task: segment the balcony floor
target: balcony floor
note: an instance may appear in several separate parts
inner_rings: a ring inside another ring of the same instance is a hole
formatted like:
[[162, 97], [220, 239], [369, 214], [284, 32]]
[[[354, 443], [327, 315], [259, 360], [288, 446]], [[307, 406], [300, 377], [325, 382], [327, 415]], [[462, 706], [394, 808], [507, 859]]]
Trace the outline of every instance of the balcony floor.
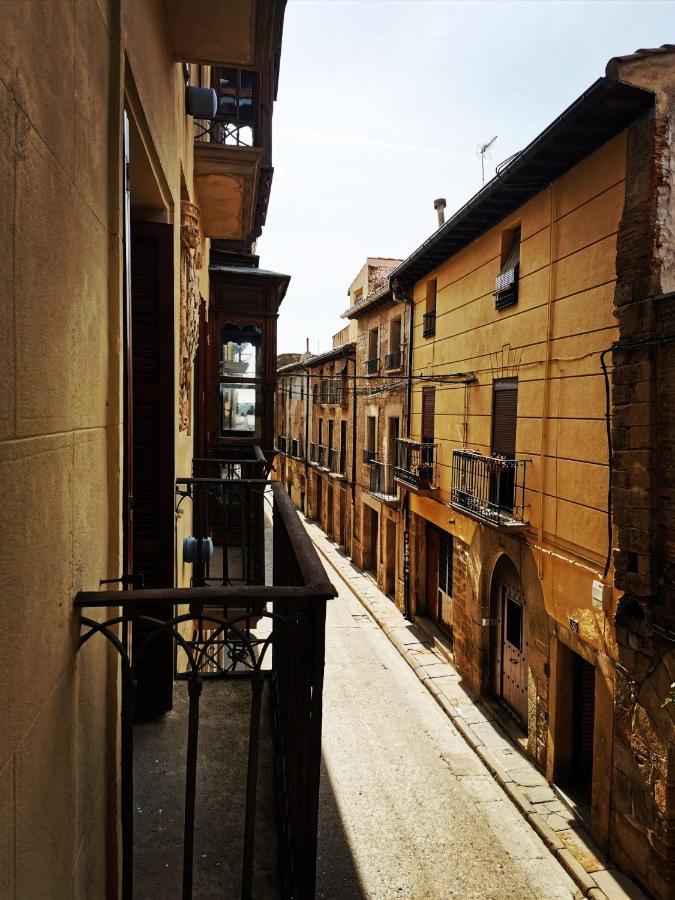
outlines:
[[[238, 898], [240, 894], [250, 702], [250, 688], [247, 682], [206, 681], [201, 695], [194, 862], [194, 900]], [[138, 900], [181, 898], [185, 770], [188, 708], [186, 682], [176, 681], [174, 691], [174, 709], [157, 721], [137, 725], [134, 730], [135, 750], [135, 872], [134, 895]], [[279, 897], [275, 794], [273, 780], [273, 749], [269, 683], [265, 683], [260, 752], [255, 849], [253, 897], [273, 899]]]

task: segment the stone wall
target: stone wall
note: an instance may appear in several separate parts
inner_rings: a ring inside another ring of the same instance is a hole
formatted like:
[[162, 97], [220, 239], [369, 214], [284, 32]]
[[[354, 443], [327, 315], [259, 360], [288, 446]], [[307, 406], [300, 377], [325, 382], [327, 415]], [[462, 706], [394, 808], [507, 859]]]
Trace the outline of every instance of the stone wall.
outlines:
[[[636, 56], [610, 63], [608, 72], [656, 91], [655, 111], [634, 124], [628, 132], [626, 197], [617, 248], [617, 283], [614, 299], [621, 347], [612, 354], [612, 469], [615, 584], [624, 591], [615, 616], [618, 662], [616, 669], [613, 784], [610, 829], [610, 850], [615, 859], [657, 897], [671, 896], [675, 872], [675, 705], [666, 702], [671, 684], [675, 681], [675, 546], [672, 536], [675, 523], [675, 425], [672, 398], [675, 391], [675, 344], [658, 342], [675, 334], [675, 295], [663, 295], [672, 289], [673, 221], [673, 178], [671, 136], [675, 119], [675, 53], [658, 53], [654, 56]], [[654, 341], [653, 346], [638, 346], [642, 341]]]

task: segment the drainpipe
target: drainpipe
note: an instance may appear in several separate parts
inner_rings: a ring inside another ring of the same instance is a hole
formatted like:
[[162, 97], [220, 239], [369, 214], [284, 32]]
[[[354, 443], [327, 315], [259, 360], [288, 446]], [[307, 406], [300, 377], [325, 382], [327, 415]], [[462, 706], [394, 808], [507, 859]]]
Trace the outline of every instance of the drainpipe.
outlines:
[[[357, 395], [356, 386], [357, 382], [356, 367], [356, 352], [352, 361], [353, 365], [352, 396], [352, 455], [351, 478], [352, 510], [352, 546], [353, 544], [354, 519], [355, 503], [356, 472], [357, 460], [357, 432], [356, 428], [357, 422]], [[348, 356], [346, 361], [349, 362]]]

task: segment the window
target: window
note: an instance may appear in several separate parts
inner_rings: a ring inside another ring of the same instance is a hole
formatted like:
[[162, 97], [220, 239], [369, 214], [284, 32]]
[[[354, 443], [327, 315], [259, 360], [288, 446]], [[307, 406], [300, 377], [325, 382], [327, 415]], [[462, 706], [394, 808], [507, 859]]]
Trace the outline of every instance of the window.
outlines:
[[507, 593], [506, 598], [506, 640], [515, 648], [520, 652], [522, 648], [523, 606]]
[[454, 548], [453, 537], [442, 530], [439, 534], [439, 566], [438, 581], [439, 589], [443, 591], [446, 595], [452, 596], [453, 590], [453, 560]]
[[429, 337], [435, 335], [436, 306], [437, 292], [437, 279], [431, 279], [427, 281], [426, 296], [425, 312], [423, 316], [423, 337]]
[[496, 309], [500, 310], [516, 304], [518, 299], [518, 285], [520, 254], [521, 232], [520, 227], [503, 232], [502, 239], [501, 268], [497, 278], [494, 292]]
[[[262, 328], [257, 325], [226, 322], [220, 331], [219, 366], [220, 385], [217, 396], [219, 432], [220, 438], [229, 437], [260, 436], [260, 397], [262, 374]], [[282, 399], [285, 382], [282, 381]]]
[[494, 456], [502, 456], [508, 459], [514, 459], [516, 446], [517, 407], [518, 385], [517, 379], [498, 379], [493, 382], [492, 450]]
[[363, 295], [363, 288], [359, 288], [354, 291], [353, 296], [353, 303], [355, 304], [359, 303], [362, 299]]
[[379, 331], [378, 326], [369, 330], [368, 339], [368, 356], [366, 364], [367, 373], [372, 374], [377, 372], [379, 368], [379, 360], [378, 356], [379, 350]]
[[329, 450], [333, 448], [334, 444], [334, 422], [332, 419], [328, 421], [328, 441], [327, 445]]
[[434, 439], [435, 425], [435, 388], [431, 387], [425, 387], [422, 391], [422, 443], [433, 443]]
[[369, 415], [366, 419], [366, 446], [363, 453], [363, 459], [366, 464], [372, 462], [375, 457], [377, 420], [375, 416]]
[[221, 436], [255, 434], [256, 427], [257, 389], [255, 385], [240, 383], [236, 384], [220, 383], [220, 430]]
[[386, 358], [386, 366], [387, 370], [400, 368], [402, 364], [401, 339], [401, 318], [398, 317], [390, 321], [389, 342], [389, 353]]

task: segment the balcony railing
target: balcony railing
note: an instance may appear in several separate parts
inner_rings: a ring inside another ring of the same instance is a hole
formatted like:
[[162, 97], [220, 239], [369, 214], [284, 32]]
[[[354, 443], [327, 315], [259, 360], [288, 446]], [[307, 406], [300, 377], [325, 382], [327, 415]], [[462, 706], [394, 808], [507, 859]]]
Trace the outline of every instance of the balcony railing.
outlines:
[[362, 451], [362, 462], [367, 465], [369, 465], [372, 463], [376, 456], [375, 450], [368, 449], [364, 448]]
[[342, 447], [340, 448], [330, 448], [328, 452], [328, 466], [330, 473], [341, 475], [346, 475], [346, 448]]
[[370, 375], [375, 374], [379, 371], [379, 357], [375, 357], [370, 359], [366, 361], [366, 373]]
[[329, 402], [330, 392], [330, 385], [331, 379], [323, 378], [320, 383], [320, 403], [325, 405]]
[[436, 486], [436, 456], [437, 444], [429, 442], [418, 442], [402, 438], [398, 438], [397, 464], [394, 468], [394, 477], [404, 484], [417, 490], [433, 490]]
[[373, 459], [370, 470], [370, 493], [388, 499], [397, 498], [397, 492], [393, 474], [394, 466]]
[[385, 370], [392, 370], [401, 368], [402, 364], [402, 353], [401, 349], [397, 350], [397, 351], [387, 354], [385, 358]]
[[452, 458], [452, 479], [451, 502], [455, 507], [493, 525], [524, 525], [526, 460], [511, 460], [500, 457], [488, 457], [472, 451], [454, 450]]
[[[175, 868], [174, 842], [182, 841], [182, 866], [178, 863], [183, 897], [192, 897], [193, 884], [207, 867], [203, 830], [195, 829], [195, 819], [210, 812], [209, 829], [219, 831], [222, 871], [241, 871], [240, 897], [251, 898], [255, 867], [261, 864], [255, 850], [256, 816], [260, 821], [260, 754], [273, 752], [275, 805], [279, 812], [277, 837], [284, 896], [314, 897], [321, 744], [322, 696], [326, 600], [336, 595], [282, 485], [261, 479], [182, 478], [177, 481], [177, 509], [192, 505], [192, 527], [202, 561], [217, 549], [223, 558], [240, 559], [242, 530], [259, 544], [255, 555], [261, 564], [244, 583], [179, 589], [79, 592], [74, 605], [81, 614], [81, 645], [105, 639], [119, 654], [121, 687], [120, 820], [122, 855], [121, 897], [130, 900], [139, 877], [147, 885], [166, 850], [166, 865]], [[175, 729], [153, 727], [135, 747], [135, 713], [138, 703], [138, 686], [149, 669], [159, 672], [157, 651], [167, 646], [169, 690], [182, 696], [173, 713], [186, 740], [174, 741]], [[144, 780], [153, 778], [142, 764], [134, 768], [134, 753], [143, 761], [147, 743], [162, 742], [163, 759], [184, 775], [180, 788], [174, 791], [172, 778], [151, 783], [175, 804], [153, 828], [152, 810], [137, 811], [134, 792], [142, 778], [140, 797], [147, 793]], [[221, 784], [224, 774], [209, 752], [214, 745], [241, 749], [229, 768], [225, 794], [198, 789], [198, 775], [203, 784]], [[245, 717], [223, 716], [222, 710], [238, 703]], [[235, 528], [231, 520], [234, 508], [241, 514]], [[272, 709], [271, 725], [264, 713], [268, 702]], [[263, 824], [276, 830], [275, 817]], [[271, 727], [274, 731], [274, 743], [265, 733]], [[244, 726], [241, 738], [231, 730]], [[271, 500], [272, 516], [265, 514]], [[134, 842], [134, 827], [141, 836]]]
[[322, 467], [325, 465], [325, 446], [311, 441], [310, 446], [309, 462]]
[[423, 337], [427, 338], [435, 335], [436, 314], [434, 310], [433, 312], [424, 313], [423, 318]]

